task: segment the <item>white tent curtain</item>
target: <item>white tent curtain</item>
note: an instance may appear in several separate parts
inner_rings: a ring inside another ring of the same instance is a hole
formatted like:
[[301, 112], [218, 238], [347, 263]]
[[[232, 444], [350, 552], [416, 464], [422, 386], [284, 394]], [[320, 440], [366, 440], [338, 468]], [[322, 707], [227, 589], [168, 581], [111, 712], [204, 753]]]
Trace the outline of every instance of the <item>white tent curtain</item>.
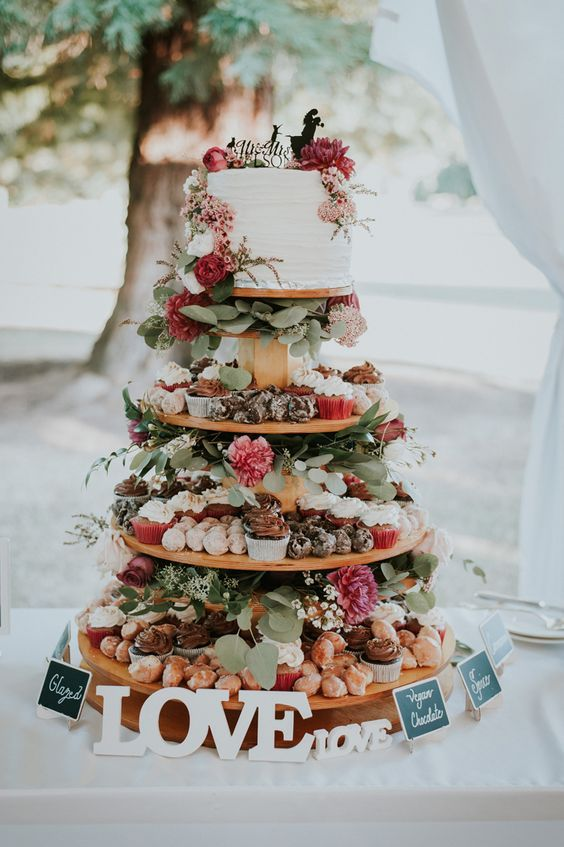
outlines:
[[479, 194], [505, 234], [529, 261], [542, 271], [559, 296], [560, 314], [553, 338], [547, 368], [536, 400], [522, 501], [520, 590], [523, 595], [549, 598], [564, 604], [564, 0], [382, 0], [374, 29], [371, 58], [394, 69], [411, 74], [440, 100], [448, 114], [458, 123], [465, 143], [470, 169]]

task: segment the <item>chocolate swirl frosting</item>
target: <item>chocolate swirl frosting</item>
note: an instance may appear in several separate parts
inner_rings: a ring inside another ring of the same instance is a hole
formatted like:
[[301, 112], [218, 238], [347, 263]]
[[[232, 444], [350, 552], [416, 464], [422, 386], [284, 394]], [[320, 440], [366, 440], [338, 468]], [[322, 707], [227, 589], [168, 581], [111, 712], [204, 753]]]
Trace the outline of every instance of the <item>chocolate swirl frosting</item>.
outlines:
[[349, 647], [353, 650], [360, 650], [365, 648], [369, 640], [371, 640], [371, 631], [369, 627], [360, 625], [353, 627], [349, 632], [343, 633]]
[[377, 384], [381, 382], [381, 372], [376, 369], [370, 362], [366, 361], [362, 365], [358, 365], [351, 368], [344, 373], [343, 379], [347, 382], [355, 384]]
[[401, 657], [402, 653], [402, 649], [399, 641], [389, 638], [373, 638], [366, 643], [364, 650], [366, 657], [369, 661], [380, 662], [384, 663], [391, 662]]
[[207, 379], [199, 377], [198, 381], [192, 386], [186, 390], [187, 393], [203, 397], [216, 397], [227, 396], [229, 392], [218, 379]]
[[205, 621], [205, 627], [215, 639], [223, 635], [237, 633], [238, 629], [238, 625], [236, 620], [228, 621], [225, 612], [219, 611], [209, 613]]
[[267, 493], [259, 493], [255, 495], [258, 505], [257, 507], [250, 504], [245, 504], [242, 509], [243, 514], [247, 515], [252, 512], [259, 511], [269, 511], [279, 515], [281, 514], [281, 509], [282, 505], [280, 500], [271, 494]]
[[245, 519], [245, 528], [251, 535], [260, 538], [282, 538], [288, 535], [289, 530], [286, 522], [272, 511], [259, 509], [253, 509], [246, 514]]
[[153, 655], [163, 655], [171, 652], [173, 648], [173, 639], [170, 627], [151, 626], [139, 633], [135, 639], [135, 647], [142, 653]]
[[137, 477], [134, 473], [130, 477], [115, 486], [114, 491], [116, 495], [127, 497], [142, 496], [148, 495], [148, 486], [146, 481]]
[[178, 629], [176, 636], [176, 644], [183, 649], [190, 649], [207, 646], [210, 642], [210, 637], [208, 631], [204, 625], [200, 624], [195, 624], [183, 623]]

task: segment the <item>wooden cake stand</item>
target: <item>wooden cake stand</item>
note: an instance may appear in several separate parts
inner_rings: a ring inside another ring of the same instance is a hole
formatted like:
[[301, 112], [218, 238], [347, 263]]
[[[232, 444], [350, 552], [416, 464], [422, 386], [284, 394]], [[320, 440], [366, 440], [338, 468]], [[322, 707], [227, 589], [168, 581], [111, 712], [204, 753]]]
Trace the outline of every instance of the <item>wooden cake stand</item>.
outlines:
[[[389, 719], [394, 733], [401, 729], [392, 694], [394, 688], [437, 676], [444, 696], [449, 698], [453, 687], [453, 671], [450, 660], [455, 650], [455, 637], [451, 628], [447, 627], [442, 647], [442, 656], [440, 666], [403, 671], [397, 682], [369, 685], [364, 696], [347, 696], [333, 699], [317, 695], [310, 697], [309, 702], [313, 715], [307, 720], [295, 713], [294, 734], [291, 741], [286, 742], [277, 734], [276, 747], [293, 746], [299, 742], [305, 733], [322, 728], [329, 730], [337, 726], [377, 719]], [[96, 693], [96, 685], [128, 685], [131, 690], [130, 696], [122, 701], [122, 725], [138, 732], [140, 710], [147, 697], [162, 687], [158, 684], [141, 684], [132, 679], [125, 665], [103, 655], [100, 650], [92, 647], [86, 635], [79, 633], [78, 640], [83, 659], [82, 666], [91, 671], [93, 675], [86, 698], [88, 703], [100, 713], [103, 709], [103, 701]], [[181, 742], [186, 736], [189, 724], [188, 713], [183, 704], [177, 701], [172, 701], [164, 705], [160, 719], [160, 730], [163, 738], [169, 741]], [[235, 697], [223, 704], [230, 730], [234, 728], [242, 705]], [[241, 749], [256, 746], [256, 717], [252, 722]], [[204, 745], [215, 747], [212, 736], [208, 735]], [[281, 705], [280, 710], [289, 708]]]

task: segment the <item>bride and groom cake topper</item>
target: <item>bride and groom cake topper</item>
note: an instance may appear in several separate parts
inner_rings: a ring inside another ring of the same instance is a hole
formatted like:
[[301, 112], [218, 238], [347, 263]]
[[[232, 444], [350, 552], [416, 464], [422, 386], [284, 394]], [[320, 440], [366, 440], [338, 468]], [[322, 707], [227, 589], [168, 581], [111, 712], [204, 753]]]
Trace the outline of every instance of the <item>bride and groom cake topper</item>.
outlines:
[[255, 163], [261, 162], [271, 167], [284, 167], [293, 156], [299, 158], [303, 148], [312, 141], [318, 127], [325, 127], [317, 109], [313, 108], [306, 113], [303, 120], [303, 127], [300, 135], [286, 135], [290, 140], [290, 145], [285, 145], [280, 141], [282, 124], [273, 124], [273, 129], [270, 139], [266, 142], [260, 143], [244, 139], [237, 140], [234, 136], [227, 145], [227, 149], [241, 159], [254, 159]]

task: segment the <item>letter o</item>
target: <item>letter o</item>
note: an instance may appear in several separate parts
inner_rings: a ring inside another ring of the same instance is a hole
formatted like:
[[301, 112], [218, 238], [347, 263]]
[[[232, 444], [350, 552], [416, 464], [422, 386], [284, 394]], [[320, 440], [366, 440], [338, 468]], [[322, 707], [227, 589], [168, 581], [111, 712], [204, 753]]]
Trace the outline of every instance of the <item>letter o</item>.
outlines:
[[[140, 710], [139, 719], [139, 731], [144, 743], [156, 754], [167, 757], [179, 758], [195, 752], [203, 743], [208, 731], [208, 723], [205, 713], [205, 704], [198, 701], [195, 694], [187, 690], [178, 688], [163, 688], [149, 696]], [[184, 740], [180, 743], [168, 742], [162, 738], [159, 727], [159, 717], [164, 704], [173, 699], [182, 702], [187, 708], [190, 718], [189, 730]]]

